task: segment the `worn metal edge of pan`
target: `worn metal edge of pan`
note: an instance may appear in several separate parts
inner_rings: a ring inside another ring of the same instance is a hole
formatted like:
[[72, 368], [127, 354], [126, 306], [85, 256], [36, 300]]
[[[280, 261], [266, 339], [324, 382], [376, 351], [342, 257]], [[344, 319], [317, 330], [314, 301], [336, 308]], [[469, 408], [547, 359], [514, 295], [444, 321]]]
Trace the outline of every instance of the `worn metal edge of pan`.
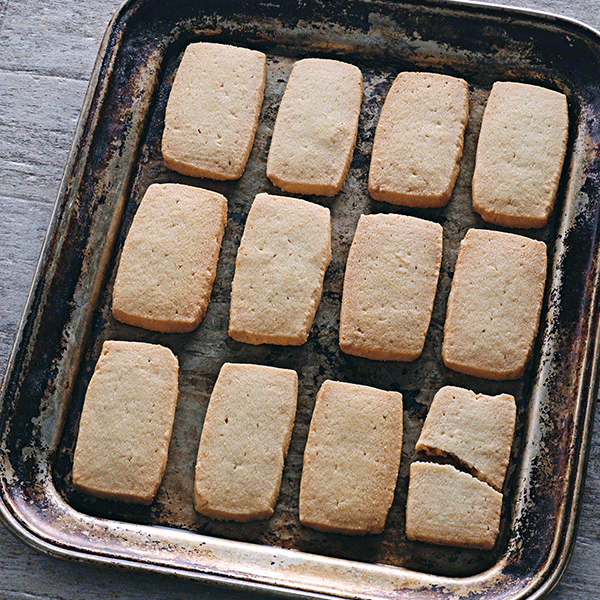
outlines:
[[[244, 587], [260, 592], [271, 593], [274, 589], [273, 584], [247, 580], [246, 575], [242, 573], [234, 580], [230, 577], [221, 577], [210, 572], [196, 573], [159, 564], [140, 564], [139, 560], [111, 554], [92, 556], [88, 553], [64, 546], [38, 523], [29, 523], [22, 521], [6, 495], [7, 491], [3, 485], [0, 506], [0, 515], [8, 528], [21, 539], [33, 547], [52, 555], [75, 560], [144, 570], [150, 566], [154, 571], [187, 576], [209, 582]], [[65, 173], [36, 273], [3, 382], [2, 400], [8, 392], [11, 376], [17, 365], [17, 353], [23, 348], [30, 329], [29, 317], [36, 312], [37, 291], [44, 283], [43, 265], [51, 254], [53, 243], [51, 239], [52, 230], [56, 225], [59, 218], [59, 203], [72, 185], [67, 175], [75, 162], [74, 152], [85, 140], [85, 121], [91, 109], [96, 91], [101, 84], [102, 58], [108, 51], [110, 31], [119, 16], [132, 2], [126, 2], [113, 19], [101, 46], [99, 58], [95, 66]], [[573, 489], [576, 497], [568, 514], [563, 516], [563, 525], [566, 535], [564, 544], [570, 551], [558, 554], [558, 564], [549, 565], [542, 581], [536, 581], [536, 589], [520, 590], [524, 593], [539, 595], [547, 592], [555, 585], [566, 566], [575, 534], [579, 505], [578, 497], [583, 487], [584, 468], [575, 469], [577, 482]], [[593, 348], [586, 360], [586, 367], [590, 374], [590, 383], [587, 400], [584, 399], [585, 415], [582, 445], [582, 452], [579, 456], [580, 467], [585, 467], [589, 445], [590, 424], [588, 416], [593, 413], [596, 385], [598, 339], [595, 335]], [[295, 590], [280, 584], [277, 588], [281, 593], [310, 597], [321, 597], [320, 593]], [[502, 7], [495, 8], [513, 14], [517, 10], [517, 14], [525, 18], [529, 15], [545, 16], [545, 13]], [[197, 545], [202, 542], [202, 535], [175, 532], [178, 538], [189, 538], [190, 543]], [[444, 584], [444, 578], [425, 576], [433, 586]], [[272, 557], [282, 558], [280, 549], [270, 548], [264, 550]], [[584, 28], [597, 37], [598, 33], [573, 21], [557, 17], [558, 21], [570, 22]], [[469, 1], [469, 5], [487, 10], [489, 6]], [[593, 315], [591, 329], [595, 332], [597, 325], [597, 315]], [[137, 533], [155, 529], [131, 526]], [[449, 7], [460, 7], [461, 3], [448, 2]], [[4, 425], [4, 416], [0, 412], [0, 425]], [[477, 581], [481, 577], [464, 579]], [[48, 490], [49, 498], [53, 491]], [[334, 595], [329, 592], [324, 596]]]

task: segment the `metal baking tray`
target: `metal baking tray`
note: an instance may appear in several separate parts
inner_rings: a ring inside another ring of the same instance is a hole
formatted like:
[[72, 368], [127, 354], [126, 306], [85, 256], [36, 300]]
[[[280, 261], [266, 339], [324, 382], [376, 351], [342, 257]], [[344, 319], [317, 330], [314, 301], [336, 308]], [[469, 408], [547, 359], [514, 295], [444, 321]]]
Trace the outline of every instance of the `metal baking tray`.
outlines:
[[[310, 598], [522, 598], [543, 595], [557, 583], [567, 563], [575, 538], [597, 390], [600, 178], [600, 37], [578, 23], [548, 15], [472, 3], [370, 0], [277, 0], [268, 2], [196, 0], [130, 0], [116, 14], [102, 43], [33, 285], [3, 383], [0, 411], [0, 512], [7, 527], [32, 547], [63, 558], [168, 574], [258, 592]], [[471, 211], [470, 188], [478, 132], [487, 95], [495, 80], [514, 80], [547, 86], [567, 93], [570, 111], [568, 153], [553, 216], [545, 228], [520, 232], [548, 243], [550, 268], [536, 349], [523, 378], [512, 382], [492, 382], [455, 373], [444, 368], [440, 355], [445, 308], [459, 242], [469, 227], [492, 228]], [[232, 341], [227, 334], [230, 287], [236, 252], [250, 203], [258, 191], [279, 193], [266, 178], [265, 164], [275, 116], [293, 60], [309, 56], [337, 58], [360, 66], [364, 76], [364, 94], [357, 145], [344, 189], [334, 198], [309, 198], [331, 208], [333, 259], [325, 279], [323, 295], [309, 340], [301, 347], [251, 346]], [[493, 550], [485, 552], [408, 542], [403, 529], [409, 467], [418, 435], [435, 390], [448, 383], [490, 394], [505, 392], [515, 395], [518, 407], [517, 425], [505, 487], [500, 535]], [[180, 360], [180, 394], [166, 474], [154, 503], [148, 508], [92, 499], [73, 490], [71, 479], [72, 455], [83, 397], [102, 344], [105, 339], [143, 340], [171, 347]], [[384, 533], [376, 536], [341, 536], [314, 531], [299, 525], [297, 500], [305, 440], [318, 386], [329, 377], [403, 392], [405, 442], [397, 488]], [[112, 285], [123, 239], [144, 191], [152, 182], [183, 182], [219, 191], [229, 199], [228, 221], [210, 306], [201, 326], [191, 334], [159, 334], [115, 323], [110, 311]], [[192, 505], [194, 464], [206, 406], [220, 366], [226, 361], [259, 363], [296, 369], [299, 376], [298, 411], [275, 513], [268, 521], [240, 524], [213, 521], [195, 513]], [[399, 212], [437, 221], [444, 226], [444, 259], [431, 325], [422, 357], [411, 363], [384, 363], [343, 355], [338, 346], [338, 320], [345, 260], [360, 213]], [[238, 182], [219, 182], [187, 178], [166, 170], [159, 151], [165, 105], [181, 53], [187, 44], [202, 39], [261, 49], [268, 55], [268, 79], [258, 131], [246, 171]], [[395, 75], [402, 70], [427, 70], [463, 77], [470, 85], [470, 113], [459, 177], [449, 205], [439, 209], [408, 209], [374, 202], [367, 193], [367, 176], [374, 131], [383, 100]]]

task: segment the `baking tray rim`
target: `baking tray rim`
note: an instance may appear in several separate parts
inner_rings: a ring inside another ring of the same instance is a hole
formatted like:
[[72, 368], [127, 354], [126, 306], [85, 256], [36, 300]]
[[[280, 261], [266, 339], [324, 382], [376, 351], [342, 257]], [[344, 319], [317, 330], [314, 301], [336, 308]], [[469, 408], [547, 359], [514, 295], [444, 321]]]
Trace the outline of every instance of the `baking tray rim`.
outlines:
[[[166, 575], [177, 575], [221, 586], [250, 590], [254, 592], [316, 598], [337, 596], [331, 591], [322, 592], [291, 588], [279, 583], [250, 581], [243, 572], [239, 576], [183, 569], [179, 566], [172, 567], [167, 564], [149, 564], [137, 559], [121, 556], [93, 554], [79, 547], [70, 548], [22, 518], [7, 492], [7, 487], [3, 484], [0, 488], [0, 521], [18, 538], [30, 546], [48, 555], [76, 561], [143, 571], [150, 569]], [[101, 67], [109, 47], [113, 26], [136, 0], [125, 0], [111, 20], [102, 41], [91, 76], [54, 207], [23, 313], [2, 381], [0, 400], [0, 425], [4, 425], [3, 412], [8, 385], [16, 366], [16, 357], [25, 340], [27, 318], [35, 308], [35, 292], [43, 277], [43, 267], [50, 254], [50, 238], [60, 216], [59, 212], [60, 202], [71, 184], [68, 177], [72, 170], [77, 149], [84, 140], [84, 124], [90, 116], [93, 100], [101, 83]], [[579, 461], [580, 467], [575, 469], [576, 483], [573, 489], [577, 498], [572, 504], [569, 514], [563, 515], [564, 552], [557, 556], [559, 550], [553, 545], [553, 554], [546, 563], [546, 567], [528, 587], [520, 589], [517, 597], [544, 595], [552, 590], [560, 579], [569, 561], [576, 533], [580, 504], [578, 499], [583, 490], [591, 432], [591, 423], [596, 401], [599, 340], [595, 329], [592, 338], [592, 357], [586, 361], [589, 376], [582, 435], [582, 451]], [[494, 11], [525, 19], [548, 19], [578, 28], [600, 41], [600, 32], [580, 21], [551, 12], [506, 5], [481, 3], [474, 0], [440, 0], [421, 3], [460, 9], [472, 7], [484, 11]], [[212, 538], [192, 532], [175, 530], [175, 535], [195, 541]], [[418, 575], [439, 584], [451, 582], [456, 578], [418, 573]], [[155, 531], [157, 526], [137, 525], [125, 523], [126, 527], [142, 531]], [[487, 573], [460, 578], [462, 583], [481, 580]], [[268, 552], [290, 554], [289, 550], [269, 546]], [[254, 546], [246, 543], [217, 540], [228, 545]], [[383, 568], [410, 573], [405, 567], [385, 566]], [[501, 555], [499, 562], [488, 572], [494, 572], [502, 559]], [[593, 321], [597, 326], [597, 319], [594, 315]], [[404, 4], [414, 3], [410, 0]]]

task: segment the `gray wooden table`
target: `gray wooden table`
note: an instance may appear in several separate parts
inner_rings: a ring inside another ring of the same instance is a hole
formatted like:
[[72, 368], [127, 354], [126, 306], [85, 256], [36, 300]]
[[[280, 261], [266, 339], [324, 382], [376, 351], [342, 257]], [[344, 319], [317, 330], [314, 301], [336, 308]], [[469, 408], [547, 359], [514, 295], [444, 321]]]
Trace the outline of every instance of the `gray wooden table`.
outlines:
[[[120, 4], [120, 0], [0, 0], [0, 374], [4, 372], [34, 271], [97, 51], [109, 20]], [[127, 573], [71, 563], [46, 556], [25, 546], [0, 526], [0, 599], [152, 599], [230, 598], [244, 595], [193, 583], [133, 573]], [[578, 536], [570, 564], [562, 580], [550, 597], [556, 599], [600, 599], [600, 418], [597, 414]], [[596, 0], [515, 0], [499, 3], [553, 13], [579, 21], [600, 31], [600, 3]]]

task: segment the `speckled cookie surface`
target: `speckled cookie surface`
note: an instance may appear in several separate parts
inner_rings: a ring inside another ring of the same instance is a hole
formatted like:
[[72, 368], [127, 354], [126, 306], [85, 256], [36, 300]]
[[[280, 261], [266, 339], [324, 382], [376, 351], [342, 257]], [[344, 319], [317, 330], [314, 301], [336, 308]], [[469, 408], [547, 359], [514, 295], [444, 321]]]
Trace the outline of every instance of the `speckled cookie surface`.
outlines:
[[73, 466], [73, 484], [78, 489], [101, 498], [144, 504], [151, 504], [164, 475], [178, 394], [178, 360], [169, 349], [159, 345], [140, 342], [116, 341], [105, 341], [87, 390], [81, 416]]
[[299, 499], [300, 523], [324, 531], [351, 534], [380, 533], [384, 528], [387, 515], [393, 500], [400, 461], [403, 433], [402, 394], [365, 386], [326, 380], [319, 390], [312, 418], [304, 457]]
[[436, 223], [408, 216], [389, 214], [361, 215], [348, 257], [345, 274], [340, 321], [340, 347], [345, 353], [378, 360], [399, 360], [408, 361], [416, 359], [422, 352], [431, 317], [437, 286], [442, 255], [443, 236], [442, 227]]
[[467, 83], [461, 79], [440, 74], [415, 72], [403, 72], [397, 76], [386, 97], [376, 129], [368, 181], [369, 192], [374, 199], [400, 205], [430, 207], [444, 206], [451, 196], [459, 170], [459, 165], [462, 154], [464, 133], [469, 113], [469, 92]]
[[449, 465], [415, 462], [411, 466], [406, 512], [406, 535], [409, 540], [486, 550], [493, 548], [498, 534], [503, 498], [501, 494], [485, 483]]
[[167, 104], [162, 142], [162, 153], [167, 167], [185, 175], [223, 180], [238, 179], [243, 173], [252, 148], [263, 99], [266, 77], [266, 55], [255, 50], [223, 44], [200, 42], [188, 45], [177, 71]]
[[442, 352], [443, 361], [447, 367], [466, 374], [497, 380], [516, 379], [522, 375], [531, 352], [538, 329], [546, 278], [547, 260], [545, 243], [519, 235], [504, 232], [470, 229], [461, 242], [447, 305]]
[[299, 199], [263, 194], [256, 196], [248, 215], [237, 255], [231, 295], [229, 335], [237, 341], [254, 344], [302, 345], [307, 339], [320, 301], [325, 273], [331, 259], [331, 224], [329, 208]]
[[163, 332], [188, 332], [198, 327], [207, 309], [216, 272], [221, 243], [227, 219], [227, 199], [216, 192], [179, 184], [152, 184], [147, 190], [130, 226], [121, 255], [113, 292], [112, 310], [115, 318], [127, 324]]
[[509, 460], [515, 427], [516, 409], [514, 397], [508, 394], [491, 395], [477, 394], [470, 390], [453, 386], [445, 386], [436, 393], [428, 413], [415, 449], [435, 455], [450, 456], [454, 457], [498, 491], [502, 491], [503, 484]]
[[544, 226], [553, 208], [564, 161], [568, 132], [568, 109], [566, 96], [562, 93], [538, 86], [514, 82], [496, 82], [493, 86], [485, 108], [476, 154], [476, 162], [472, 184], [473, 209], [489, 222], [509, 227], [531, 228]]
[[277, 115], [267, 162], [267, 175], [274, 184], [287, 192], [302, 194], [334, 195], [341, 189], [349, 169], [356, 140], [363, 89], [362, 73], [355, 65], [329, 59], [308, 58], [297, 61], [294, 65]]
[[268, 518], [273, 512], [279, 491], [284, 463], [292, 431], [296, 409], [298, 379], [295, 371], [260, 365], [226, 363], [222, 367], [212, 392], [202, 431], [195, 471], [194, 504], [197, 511], [208, 517], [241, 522]]

